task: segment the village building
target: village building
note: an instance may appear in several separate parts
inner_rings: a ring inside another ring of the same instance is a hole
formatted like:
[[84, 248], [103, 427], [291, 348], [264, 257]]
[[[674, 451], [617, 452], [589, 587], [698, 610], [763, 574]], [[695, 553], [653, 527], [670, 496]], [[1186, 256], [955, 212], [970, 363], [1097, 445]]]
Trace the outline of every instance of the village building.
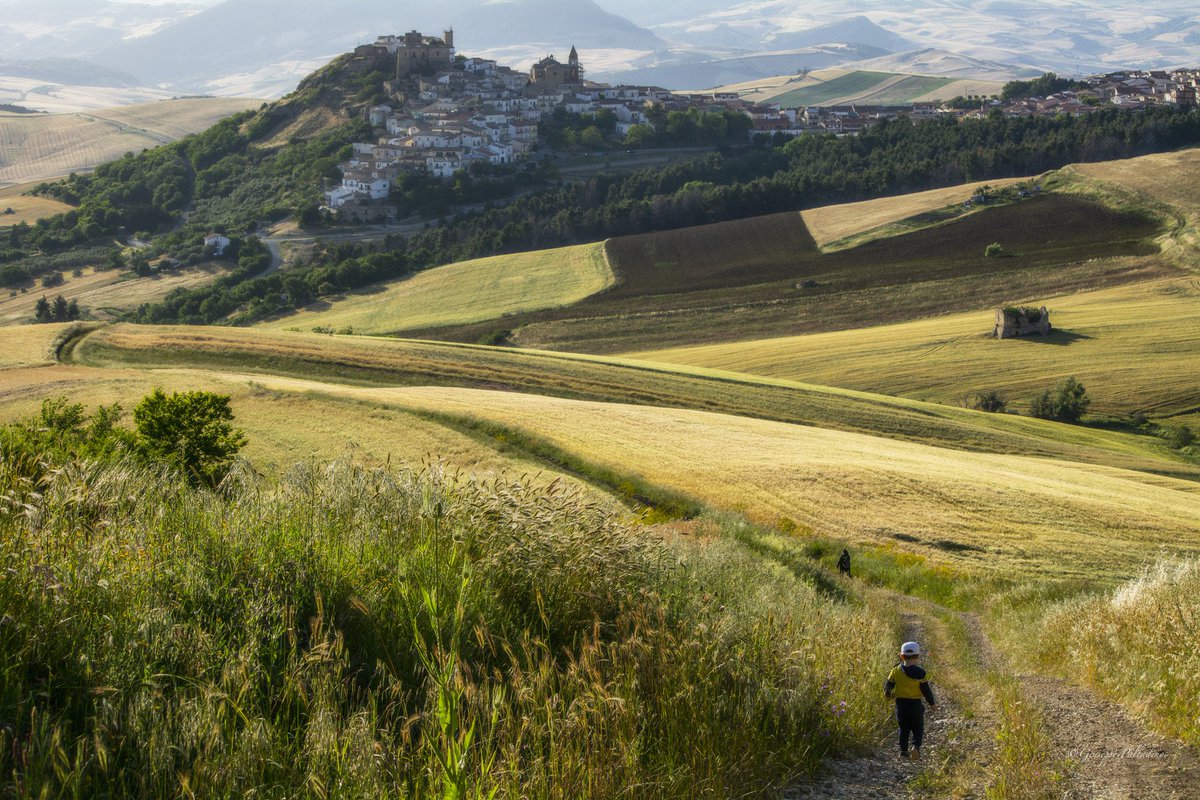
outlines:
[[565, 65], [556, 60], [555, 55], [550, 55], [534, 64], [530, 72], [530, 84], [539, 89], [556, 89], [565, 85], [576, 85], [581, 82], [583, 72], [576, 49], [573, 45], [568, 57], [568, 61]]
[[220, 257], [224, 255], [225, 251], [231, 244], [231, 240], [222, 234], [216, 233], [210, 233], [204, 237], [203, 243], [205, 248], [215, 257]]

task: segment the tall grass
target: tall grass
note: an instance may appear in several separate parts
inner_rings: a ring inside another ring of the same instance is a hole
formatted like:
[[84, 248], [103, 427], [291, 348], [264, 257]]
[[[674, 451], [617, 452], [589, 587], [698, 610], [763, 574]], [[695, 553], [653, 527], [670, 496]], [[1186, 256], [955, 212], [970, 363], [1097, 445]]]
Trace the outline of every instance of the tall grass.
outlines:
[[1162, 562], [1132, 580], [1107, 593], [1066, 600], [1050, 608], [1040, 628], [1035, 655], [1046, 669], [1068, 670], [1074, 678], [1089, 683], [1104, 694], [1139, 709], [1153, 726], [1194, 746], [1200, 745], [1200, 562], [1192, 560]]
[[731, 797], [768, 795], [813, 768], [824, 754], [865, 744], [882, 723], [876, 672], [887, 660], [891, 632], [880, 612], [820, 593], [810, 579], [755, 554], [713, 522], [691, 523], [698, 536], [628, 526], [562, 488], [535, 490], [507, 481], [450, 480], [438, 471], [368, 470], [346, 463], [297, 466], [276, 483], [265, 484], [249, 470], [235, 470], [216, 494], [191, 489], [167, 473], [131, 464], [72, 463], [33, 472], [9, 459], [0, 466], [0, 793], [7, 796], [182, 797]]

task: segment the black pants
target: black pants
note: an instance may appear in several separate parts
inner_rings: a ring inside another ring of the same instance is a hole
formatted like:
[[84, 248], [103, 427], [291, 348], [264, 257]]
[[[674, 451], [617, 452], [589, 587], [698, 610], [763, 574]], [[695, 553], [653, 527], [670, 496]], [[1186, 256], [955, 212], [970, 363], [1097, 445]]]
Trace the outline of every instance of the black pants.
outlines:
[[922, 745], [924, 729], [924, 706], [921, 700], [896, 698], [896, 714], [899, 725], [899, 742], [901, 753], [907, 754], [909, 747], [910, 734], [914, 747], [919, 749]]

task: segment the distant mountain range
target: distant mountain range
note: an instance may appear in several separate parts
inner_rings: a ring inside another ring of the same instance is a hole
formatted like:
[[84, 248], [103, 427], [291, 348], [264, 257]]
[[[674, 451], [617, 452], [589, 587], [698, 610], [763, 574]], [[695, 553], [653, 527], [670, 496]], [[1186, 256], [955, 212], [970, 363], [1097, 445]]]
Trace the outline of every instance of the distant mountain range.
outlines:
[[[695, 89], [871, 60], [877, 64], [891, 61], [919, 74], [953, 67], [992, 79], [1049, 70], [1071, 75], [1127, 67], [1164, 67], [1200, 64], [1200, 21], [1193, 0], [1156, 0], [1135, 5], [1113, 0], [1057, 0], [1052, 4], [1027, 0], [904, 0], [750, 0], [732, 5], [714, 0], [539, 0], [445, 0], [439, 3], [402, 3], [395, 0], [189, 0], [159, 3], [106, 0], [0, 0], [0, 62], [21, 62], [24, 78], [41, 73], [48, 82], [73, 75], [94, 85], [123, 86], [131, 80], [158, 91], [271, 97], [290, 91], [300, 79], [331, 58], [381, 34], [417, 29], [435, 34], [452, 25], [460, 52], [490, 56], [521, 68], [544, 55], [578, 46], [590, 79], [660, 84], [673, 89]], [[0, 63], [0, 77], [14, 74]]]

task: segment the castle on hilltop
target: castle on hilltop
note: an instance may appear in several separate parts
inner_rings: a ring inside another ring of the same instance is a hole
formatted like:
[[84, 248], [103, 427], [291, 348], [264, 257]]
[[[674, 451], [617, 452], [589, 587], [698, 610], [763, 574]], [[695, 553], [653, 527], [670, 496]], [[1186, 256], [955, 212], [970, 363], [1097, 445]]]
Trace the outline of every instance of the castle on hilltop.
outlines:
[[560, 86], [580, 84], [582, 79], [583, 71], [576, 48], [572, 46], [569, 55], [567, 64], [563, 64], [556, 59], [554, 55], [550, 55], [534, 64], [530, 72], [530, 81], [533, 85], [543, 88], [556, 88]]
[[426, 36], [415, 30], [400, 36], [390, 35], [377, 37], [376, 42], [356, 48], [355, 55], [369, 57], [393, 56], [395, 61], [395, 79], [401, 79], [410, 75], [431, 73], [446, 69], [453, 63], [455, 54], [453, 28], [445, 30], [442, 38]]

